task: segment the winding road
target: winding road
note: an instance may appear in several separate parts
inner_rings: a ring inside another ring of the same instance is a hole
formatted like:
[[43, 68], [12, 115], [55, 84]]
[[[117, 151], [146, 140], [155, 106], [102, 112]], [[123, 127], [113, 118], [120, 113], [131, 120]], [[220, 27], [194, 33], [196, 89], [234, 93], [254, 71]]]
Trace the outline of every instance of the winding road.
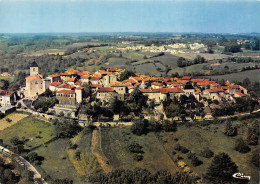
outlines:
[[27, 160], [20, 156], [14, 153], [8, 149], [2, 146], [0, 146], [0, 154], [2, 154], [6, 157], [7, 157], [12, 160], [13, 160], [26, 169], [33, 172], [33, 178], [36, 184], [37, 183], [47, 184], [46, 180], [45, 182], [41, 175], [34, 166], [27, 161]]

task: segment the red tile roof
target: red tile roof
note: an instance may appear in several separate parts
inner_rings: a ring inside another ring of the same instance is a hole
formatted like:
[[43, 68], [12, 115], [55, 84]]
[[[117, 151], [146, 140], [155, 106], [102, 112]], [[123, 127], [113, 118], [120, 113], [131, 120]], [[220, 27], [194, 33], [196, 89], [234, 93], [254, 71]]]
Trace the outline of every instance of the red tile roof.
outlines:
[[70, 76], [70, 74], [68, 73], [61, 73], [60, 76]]
[[98, 89], [97, 92], [114, 92], [113, 88], [109, 87], [102, 87]]
[[112, 72], [116, 72], [117, 70], [117, 68], [115, 67], [110, 67], [109, 66], [108, 71]]
[[110, 83], [110, 87], [126, 87], [128, 85], [121, 83]]
[[91, 77], [87, 75], [84, 75], [79, 78], [84, 79], [89, 79]]
[[191, 80], [191, 77], [185, 76], [181, 78], [183, 79], [181, 80]]
[[78, 89], [83, 90], [85, 88], [83, 87], [78, 87], [74, 89]]
[[162, 86], [164, 84], [156, 82], [152, 82], [151, 85], [160, 86]]
[[101, 88], [103, 86], [100, 84], [93, 84], [89, 87], [94, 88]]
[[0, 91], [0, 96], [11, 96], [11, 95], [15, 93], [11, 91], [1, 90]]
[[246, 95], [242, 94], [244, 93], [236, 92], [236, 96], [237, 95], [241, 97], [244, 97]]
[[53, 82], [49, 85], [52, 86], [56, 86], [54, 87], [61, 85], [59, 84], [63, 84], [60, 82]]
[[92, 77], [89, 79], [93, 81], [94, 80], [99, 80], [101, 78], [96, 77]]
[[34, 75], [28, 76], [26, 79], [27, 82], [30, 82], [34, 80], [42, 80], [42, 79], [39, 75], [35, 74]]
[[73, 78], [71, 78], [66, 81], [70, 82], [73, 82], [77, 79], [75, 77]]
[[76, 88], [74, 86], [66, 84], [64, 84], [57, 87], [60, 88], [64, 88], [71, 89]]
[[58, 74], [52, 74], [54, 75], [50, 75], [50, 77], [55, 78], [56, 77], [60, 77], [60, 75]]

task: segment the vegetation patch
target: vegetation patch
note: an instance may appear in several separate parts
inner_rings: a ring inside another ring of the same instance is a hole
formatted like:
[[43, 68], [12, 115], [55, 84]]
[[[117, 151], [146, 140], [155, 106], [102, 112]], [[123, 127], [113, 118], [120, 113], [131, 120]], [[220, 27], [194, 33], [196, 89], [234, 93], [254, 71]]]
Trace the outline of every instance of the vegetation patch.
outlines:
[[0, 121], [0, 131], [1, 131], [16, 124], [18, 122], [24, 118], [25, 118], [29, 115], [26, 114], [14, 112], [15, 113], [12, 113], [8, 115], [2, 119]]
[[24, 118], [19, 121], [14, 125], [0, 132], [0, 139], [3, 139], [5, 144], [11, 145], [11, 139], [15, 137], [19, 138], [19, 139], [24, 141], [25, 150], [26, 149], [31, 149], [35, 147], [39, 146], [49, 141], [55, 137], [55, 129], [53, 125], [44, 121], [37, 119], [36, 116], [31, 115], [29, 116]]

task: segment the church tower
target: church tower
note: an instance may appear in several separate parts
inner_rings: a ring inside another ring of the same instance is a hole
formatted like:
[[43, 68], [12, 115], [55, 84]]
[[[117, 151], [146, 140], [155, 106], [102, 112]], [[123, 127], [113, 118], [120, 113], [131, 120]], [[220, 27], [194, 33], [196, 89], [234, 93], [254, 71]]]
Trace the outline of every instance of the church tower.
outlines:
[[34, 74], [38, 75], [39, 73], [39, 69], [38, 64], [34, 61], [35, 62], [31, 63], [30, 68], [30, 75], [34, 75]]

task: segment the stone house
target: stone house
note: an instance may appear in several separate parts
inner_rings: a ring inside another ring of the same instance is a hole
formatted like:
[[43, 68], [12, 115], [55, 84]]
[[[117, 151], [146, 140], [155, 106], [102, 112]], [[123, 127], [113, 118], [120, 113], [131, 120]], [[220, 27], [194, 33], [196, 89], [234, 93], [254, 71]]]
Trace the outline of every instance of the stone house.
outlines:
[[16, 104], [16, 96], [14, 92], [10, 91], [0, 90], [0, 104], [2, 107], [11, 106], [9, 105], [14, 105], [15, 102]]
[[113, 88], [109, 87], [102, 87], [97, 90], [97, 94], [96, 99], [98, 99], [102, 102], [106, 102], [104, 101], [108, 102], [111, 98], [117, 94]]

